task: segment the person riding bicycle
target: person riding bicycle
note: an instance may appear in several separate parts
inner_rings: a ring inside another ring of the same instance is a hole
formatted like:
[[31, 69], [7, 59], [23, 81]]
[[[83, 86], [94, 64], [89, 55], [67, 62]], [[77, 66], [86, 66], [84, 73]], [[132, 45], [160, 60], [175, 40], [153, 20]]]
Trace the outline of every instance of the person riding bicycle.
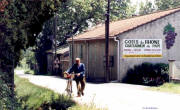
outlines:
[[85, 65], [84, 64], [80, 62], [80, 58], [76, 58], [76, 62], [71, 68], [66, 71], [67, 73], [71, 74], [73, 71], [75, 74], [75, 79], [77, 87], [78, 94], [77, 92], [77, 94], [79, 98], [82, 94], [84, 96], [85, 82]]

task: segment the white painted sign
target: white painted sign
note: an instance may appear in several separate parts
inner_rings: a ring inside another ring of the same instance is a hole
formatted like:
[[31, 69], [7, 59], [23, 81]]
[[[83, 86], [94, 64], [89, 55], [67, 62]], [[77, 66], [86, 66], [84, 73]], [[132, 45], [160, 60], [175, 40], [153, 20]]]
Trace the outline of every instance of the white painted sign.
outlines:
[[124, 39], [123, 42], [123, 58], [157, 58], [162, 57], [162, 39]]

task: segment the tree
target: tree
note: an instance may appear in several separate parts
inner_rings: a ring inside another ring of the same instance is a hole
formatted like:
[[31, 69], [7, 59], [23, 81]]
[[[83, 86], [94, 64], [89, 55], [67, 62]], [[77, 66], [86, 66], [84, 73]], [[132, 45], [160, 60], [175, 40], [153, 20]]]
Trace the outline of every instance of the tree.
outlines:
[[176, 8], [176, 7], [180, 6], [180, 0], [155, 0], [155, 4], [157, 5], [158, 10], [164, 10], [172, 8]]
[[[70, 0], [62, 3], [59, 8], [56, 15], [57, 19], [57, 46], [61, 46], [65, 44], [67, 39], [77, 34], [82, 32], [88, 28], [100, 23], [103, 23], [105, 18], [106, 8], [106, 4], [107, 4], [105, 0]], [[52, 18], [44, 24], [42, 33], [41, 33], [39, 37], [37, 37], [37, 48], [36, 57], [40, 68], [46, 67], [45, 64], [47, 63], [42, 63], [42, 61], [46, 61], [46, 51], [52, 47], [52, 45], [47, 45], [46, 42], [51, 42], [48, 40], [52, 39], [53, 33], [53, 24], [54, 18]], [[135, 11], [135, 9], [130, 6], [130, 1], [128, 0], [123, 0], [125, 1], [119, 0], [112, 0], [111, 3], [111, 21], [129, 17], [132, 16]], [[38, 42], [42, 40], [44, 40], [44, 42]], [[41, 47], [47, 47], [43, 49]], [[45, 70], [44, 73], [46, 73]], [[37, 57], [40, 56], [42, 57]]]
[[153, 2], [148, 1], [144, 2], [146, 3], [142, 2], [140, 4], [139, 14], [142, 15], [148, 14], [153, 12], [154, 10], [155, 12], [155, 8], [152, 3]]
[[104, 17], [103, 19], [105, 8], [104, 10], [105, 5], [105, 1], [103, 0], [95, 0], [97, 1], [91, 0], [84, 0], [86, 1], [78, 0], [74, 0], [65, 3], [61, 5], [61, 8], [59, 8], [57, 16], [58, 16], [57, 26], [58, 34], [57, 38], [60, 43], [59, 45], [64, 45], [62, 44], [66, 43], [66, 39], [78, 33], [80, 33], [85, 30], [90, 26], [88, 25], [95, 25], [95, 24], [100, 22], [104, 20]]
[[[66, 43], [66, 39], [75, 35], [82, 32], [88, 28], [100, 23], [103, 23], [105, 18], [106, 8], [106, 1], [104, 0], [73, 0], [71, 1], [65, 2], [61, 4], [59, 9], [57, 13], [57, 38], [59, 45], [60, 46]], [[123, 1], [121, 0], [112, 0], [111, 3], [111, 19], [112, 21], [125, 18], [132, 16], [135, 11], [135, 9], [134, 8], [130, 6], [130, 1], [128, 0]], [[44, 30], [46, 30], [46, 33], [41, 33], [44, 35], [41, 37], [45, 37], [52, 36], [53, 34], [53, 18], [44, 24]]]
[[39, 73], [37, 74], [46, 74], [47, 72], [47, 55], [46, 51], [52, 48], [52, 45], [53, 41], [52, 43], [53, 29], [52, 31], [53, 27], [52, 28], [53, 24], [52, 24], [51, 20], [49, 20], [45, 22], [43, 28], [42, 32], [40, 33], [36, 39], [35, 53], [35, 57], [39, 68], [38, 69]]
[[130, 0], [111, 0], [111, 6], [110, 13], [111, 11], [111, 16], [110, 16], [112, 21], [116, 20], [120, 20], [120, 19], [132, 17], [136, 10], [134, 6], [131, 6], [130, 2], [131, 4]]
[[[7, 74], [5, 79], [3, 78], [6, 84], [8, 84], [8, 87], [11, 87], [12, 92], [13, 91], [14, 85], [14, 69], [17, 65], [22, 57], [21, 58], [22, 52], [22, 51], [35, 44], [35, 40], [37, 36], [41, 31], [43, 23], [47, 20], [51, 18], [56, 10], [61, 1], [57, 0], [1, 0], [0, 3], [0, 55], [0, 71], [1, 71], [5, 74]], [[14, 94], [14, 92], [11, 93]]]

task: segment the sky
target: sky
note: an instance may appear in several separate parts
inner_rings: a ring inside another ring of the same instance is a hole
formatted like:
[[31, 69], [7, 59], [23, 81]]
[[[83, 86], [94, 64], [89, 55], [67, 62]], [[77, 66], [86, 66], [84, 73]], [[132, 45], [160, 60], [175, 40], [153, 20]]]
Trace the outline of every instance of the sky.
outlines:
[[153, 4], [155, 0], [130, 0], [132, 4], [132, 6], [135, 5], [137, 6], [136, 14], [137, 13], [139, 12], [139, 4], [142, 2], [146, 3], [144, 2], [149, 1], [151, 1]]
[[149, 1], [154, 2], [154, 0], [131, 0], [133, 6], [134, 5], [139, 4], [139, 3]]

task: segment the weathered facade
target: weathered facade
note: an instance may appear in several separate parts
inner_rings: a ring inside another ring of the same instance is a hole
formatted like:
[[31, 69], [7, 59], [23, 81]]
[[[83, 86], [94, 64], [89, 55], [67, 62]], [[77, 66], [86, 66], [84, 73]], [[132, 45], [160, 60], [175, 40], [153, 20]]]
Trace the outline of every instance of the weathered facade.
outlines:
[[[56, 51], [57, 55], [57, 57], [59, 61], [59, 65], [58, 63], [59, 67], [59, 76], [61, 73], [60, 72], [67, 70], [69, 66], [69, 47], [65, 47], [67, 48], [61, 48], [57, 49], [57, 53]], [[53, 74], [54, 70], [53, 68], [55, 67], [53, 67], [54, 63], [53, 63], [55, 59], [54, 60], [54, 55], [55, 53], [51, 51], [53, 50], [48, 50], [50, 51], [47, 51], [47, 71], [52, 74]]]
[[60, 68], [62, 72], [66, 71], [68, 69], [69, 65], [69, 47], [62, 49], [59, 51], [60, 57]]
[[[105, 44], [105, 40], [101, 39], [103, 40], [98, 40], [80, 41], [74, 42], [74, 58], [78, 57], [81, 58], [81, 62], [85, 64], [86, 68], [86, 76], [88, 80], [99, 81], [104, 81], [105, 73]], [[116, 46], [117, 48], [117, 43], [113, 40], [115, 39], [111, 39], [110, 42], [110, 71], [111, 77], [110, 75], [110, 80], [117, 80], [117, 65], [116, 67], [117, 61], [117, 51]], [[72, 55], [72, 54], [73, 53], [69, 54]]]
[[[114, 22], [113, 21], [110, 25], [110, 56], [113, 56], [113, 65], [110, 70], [111, 70], [110, 74], [111, 80], [115, 80], [122, 81], [122, 80], [126, 75], [126, 73], [128, 69], [133, 67], [144, 62], [160, 63], [168, 63], [168, 60], [173, 60], [180, 61], [180, 53], [179, 49], [180, 39], [180, 8], [176, 8], [178, 9], [175, 9], [159, 12], [154, 13], [143, 16], [140, 16], [132, 18]], [[105, 76], [104, 74], [105, 72], [104, 62], [105, 48], [105, 39], [104, 34], [105, 26], [103, 25], [95, 28], [77, 36], [74, 39], [74, 57], [79, 57], [81, 58], [83, 63], [85, 63], [87, 72], [86, 71], [87, 77], [87, 78], [97, 80], [103, 80]], [[160, 58], [124, 58], [123, 55], [123, 40], [125, 39], [161, 39], [162, 41], [162, 57]], [[166, 48], [166, 44], [165, 40], [164, 29], [168, 24], [170, 24], [174, 27], [175, 31], [177, 34], [174, 45], [169, 49]], [[69, 41], [70, 48], [72, 48], [72, 41], [71, 39], [67, 40]], [[69, 52], [72, 54], [72, 51]]]
[[[163, 16], [155, 20], [143, 25], [136, 28], [130, 31], [120, 34], [117, 38], [119, 41], [119, 51], [121, 51], [123, 49], [122, 44], [122, 40], [125, 39], [162, 39], [162, 48], [163, 46], [162, 53], [163, 57], [161, 58], [123, 58], [122, 56], [122, 52], [119, 52], [119, 70], [120, 68], [118, 75], [119, 73], [119, 78], [117, 78], [121, 81], [125, 76], [128, 69], [134, 67], [132, 66], [140, 64], [143, 62], [160, 63], [158, 62], [164, 63], [168, 63], [168, 60], [173, 60], [180, 61], [180, 50], [179, 52], [180, 42], [180, 12], [178, 8], [178, 11], [176, 11], [173, 13], [166, 16]], [[164, 27], [169, 24], [168, 23], [172, 25], [175, 29], [175, 31], [177, 34], [175, 41], [174, 46], [169, 49], [166, 48], [165, 37], [165, 35], [163, 35]]]

